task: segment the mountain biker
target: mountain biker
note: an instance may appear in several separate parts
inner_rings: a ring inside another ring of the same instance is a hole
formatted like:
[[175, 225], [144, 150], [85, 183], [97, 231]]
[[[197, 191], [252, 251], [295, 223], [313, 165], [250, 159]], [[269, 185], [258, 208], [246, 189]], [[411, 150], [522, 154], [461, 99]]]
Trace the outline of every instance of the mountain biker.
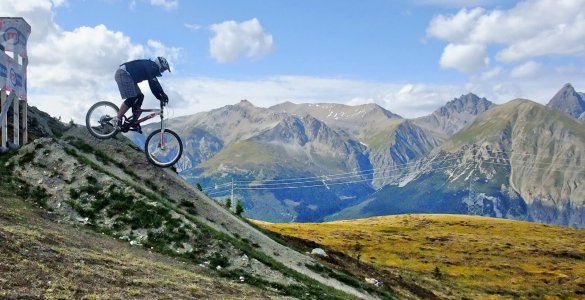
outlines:
[[167, 71], [171, 72], [168, 61], [163, 57], [158, 57], [153, 60], [147, 59], [143, 59], [131, 61], [121, 64], [115, 75], [115, 80], [118, 86], [121, 96], [124, 100], [117, 114], [116, 127], [119, 131], [123, 123], [122, 118], [127, 111], [132, 108], [133, 115], [131, 127], [136, 127], [140, 132], [140, 125], [134, 122], [141, 116], [139, 111], [143, 102], [144, 97], [137, 83], [147, 80], [152, 93], [158, 100], [164, 103], [168, 102], [168, 98], [157, 79], [157, 77], [161, 77], [163, 72]]

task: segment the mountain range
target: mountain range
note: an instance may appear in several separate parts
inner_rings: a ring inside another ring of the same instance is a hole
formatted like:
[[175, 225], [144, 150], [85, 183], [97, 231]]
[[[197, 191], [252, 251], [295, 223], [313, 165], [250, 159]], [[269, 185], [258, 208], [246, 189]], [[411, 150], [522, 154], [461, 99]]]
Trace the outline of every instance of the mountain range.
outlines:
[[[328, 103], [314, 104], [296, 104], [288, 102], [266, 108], [256, 107], [247, 100], [210, 111], [169, 120], [169, 126], [180, 134], [187, 148], [176, 168], [192, 184], [201, 183], [205, 192], [221, 201], [232, 194], [243, 202], [248, 217], [276, 222], [297, 221], [318, 221], [402, 213], [467, 213], [584, 227], [585, 223], [582, 185], [584, 168], [580, 164], [585, 135], [583, 95], [567, 83], [545, 106], [528, 100], [518, 99], [499, 105], [470, 93], [451, 100], [428, 116], [412, 119], [404, 118], [375, 104], [352, 106]], [[140, 137], [133, 136], [134, 141], [140, 144]]]

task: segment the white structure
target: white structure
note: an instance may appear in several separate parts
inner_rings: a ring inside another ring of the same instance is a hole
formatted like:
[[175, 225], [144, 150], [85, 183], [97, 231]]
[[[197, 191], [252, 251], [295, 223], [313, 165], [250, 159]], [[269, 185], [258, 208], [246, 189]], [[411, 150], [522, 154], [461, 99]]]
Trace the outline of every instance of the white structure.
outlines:
[[27, 41], [31, 31], [30, 25], [22, 18], [4, 17], [0, 17], [0, 128], [0, 147], [6, 147], [8, 138], [7, 125], [7, 113], [10, 106], [13, 105], [14, 117], [14, 134], [13, 143], [16, 145], [24, 144], [28, 142], [27, 129], [27, 73], [26, 71], [28, 63], [27, 48]]

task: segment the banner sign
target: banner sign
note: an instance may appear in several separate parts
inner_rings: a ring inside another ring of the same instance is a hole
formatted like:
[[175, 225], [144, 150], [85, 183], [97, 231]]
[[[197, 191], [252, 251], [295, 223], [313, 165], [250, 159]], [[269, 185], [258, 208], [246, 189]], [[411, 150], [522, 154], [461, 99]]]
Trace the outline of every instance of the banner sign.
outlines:
[[27, 85], [26, 78], [26, 71], [28, 62], [27, 49], [27, 43], [31, 30], [30, 25], [22, 18], [0, 17], [0, 88], [14, 93], [22, 100], [26, 100]]
[[0, 44], [4, 47], [5, 51], [15, 52], [25, 58], [27, 57], [26, 52], [28, 38], [31, 32], [31, 28], [29, 24], [22, 18], [18, 18], [0, 17]]

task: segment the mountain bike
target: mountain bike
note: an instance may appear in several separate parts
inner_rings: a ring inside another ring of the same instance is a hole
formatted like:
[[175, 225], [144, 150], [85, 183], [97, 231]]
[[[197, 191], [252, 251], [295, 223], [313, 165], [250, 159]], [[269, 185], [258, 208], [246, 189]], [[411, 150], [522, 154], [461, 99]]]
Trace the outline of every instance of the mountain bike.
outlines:
[[[136, 112], [137, 120], [134, 120], [134, 116], [129, 117], [123, 116], [123, 123], [118, 130], [114, 123], [119, 109], [114, 103], [107, 101], [101, 101], [94, 104], [88, 111], [86, 115], [86, 126], [90, 134], [99, 139], [108, 139], [114, 137], [117, 133], [122, 132], [134, 131], [142, 133], [140, 123], [153, 118], [158, 115], [160, 118], [160, 129], [155, 130], [149, 134], [145, 142], [144, 151], [149, 162], [158, 167], [169, 167], [175, 164], [181, 157], [183, 150], [183, 144], [178, 134], [164, 126], [164, 108], [166, 104], [161, 100], [160, 109], [141, 109]], [[140, 119], [140, 114], [151, 112], [146, 116]]]

